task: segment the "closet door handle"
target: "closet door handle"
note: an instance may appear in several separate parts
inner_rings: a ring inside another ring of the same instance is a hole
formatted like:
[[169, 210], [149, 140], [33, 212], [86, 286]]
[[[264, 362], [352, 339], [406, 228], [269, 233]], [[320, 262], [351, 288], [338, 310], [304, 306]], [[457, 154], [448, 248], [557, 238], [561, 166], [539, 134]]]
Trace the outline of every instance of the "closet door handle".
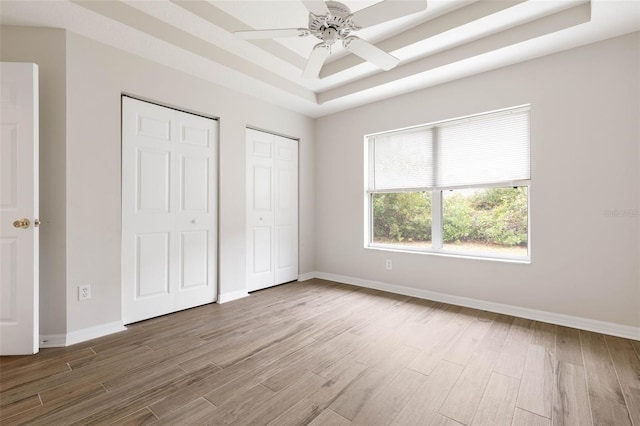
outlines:
[[13, 222], [13, 226], [16, 228], [19, 228], [26, 229], [29, 227], [30, 223], [29, 219], [24, 218], [24, 219], [17, 220]]

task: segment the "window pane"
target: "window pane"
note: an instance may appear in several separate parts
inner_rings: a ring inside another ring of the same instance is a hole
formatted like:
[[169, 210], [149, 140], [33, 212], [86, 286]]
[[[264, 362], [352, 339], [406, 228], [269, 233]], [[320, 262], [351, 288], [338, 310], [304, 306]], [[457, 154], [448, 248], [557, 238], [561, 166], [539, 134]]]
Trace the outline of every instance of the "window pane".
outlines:
[[443, 249], [486, 254], [504, 254], [522, 256], [528, 256], [528, 206], [527, 187], [486, 188], [443, 191]]
[[427, 192], [403, 192], [401, 193], [376, 193], [371, 195], [373, 226], [373, 235], [372, 242], [377, 244], [402, 245], [408, 248], [423, 248], [431, 246], [431, 194]]

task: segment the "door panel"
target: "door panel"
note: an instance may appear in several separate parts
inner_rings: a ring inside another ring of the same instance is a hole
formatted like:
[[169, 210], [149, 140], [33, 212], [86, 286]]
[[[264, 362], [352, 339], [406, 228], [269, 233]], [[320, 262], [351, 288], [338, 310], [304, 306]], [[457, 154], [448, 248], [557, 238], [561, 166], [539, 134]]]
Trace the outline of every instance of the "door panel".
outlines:
[[298, 142], [284, 137], [275, 136], [276, 156], [275, 163], [276, 171], [276, 186], [277, 190], [275, 208], [275, 225], [278, 230], [278, 237], [276, 241], [275, 250], [278, 256], [275, 263], [275, 284], [280, 284], [298, 279]]
[[273, 136], [247, 128], [246, 138], [247, 159], [246, 190], [247, 216], [246, 236], [247, 254], [246, 265], [247, 275], [247, 291], [253, 291], [273, 285], [273, 279], [274, 275], [272, 258], [273, 242], [273, 207], [274, 201], [272, 195], [273, 169]]
[[122, 135], [122, 212], [123, 242], [122, 248], [123, 320], [125, 324], [173, 312], [173, 284], [171, 279], [173, 272], [172, 258], [174, 250], [171, 235], [172, 227], [166, 225], [175, 217], [174, 198], [175, 190], [171, 178], [175, 173], [175, 164], [172, 146], [175, 140], [174, 111], [128, 98], [123, 98]]
[[276, 145], [277, 149], [277, 154], [276, 159], [281, 160], [287, 162], [291, 164], [297, 163], [297, 142], [293, 140], [281, 137], [275, 136], [276, 140], [278, 141]]
[[253, 258], [253, 274], [268, 274], [266, 283], [271, 281], [272, 265], [271, 253], [272, 241], [271, 233], [272, 231], [271, 227], [254, 227], [253, 232], [253, 245], [254, 249]]
[[200, 116], [190, 117], [181, 113], [180, 132], [180, 143], [189, 144], [201, 147], [208, 148], [210, 145], [210, 129], [207, 123], [202, 121]]
[[247, 266], [247, 291], [253, 291], [272, 286], [274, 274], [272, 260], [272, 249], [273, 245], [272, 234], [272, 227], [268, 226], [254, 226], [249, 232], [249, 249], [252, 250], [248, 253]]
[[272, 158], [272, 144], [273, 144], [271, 135], [265, 139], [264, 135], [258, 134], [261, 132], [253, 131], [252, 132], [249, 128], [248, 133], [252, 139], [250, 145], [252, 148], [252, 155], [255, 157]]
[[138, 213], [169, 213], [170, 191], [169, 181], [170, 177], [170, 152], [166, 151], [154, 151], [143, 148], [137, 149], [137, 170], [136, 189], [137, 207]]
[[218, 121], [182, 112], [176, 110], [176, 125], [179, 130], [178, 143], [174, 145], [176, 154], [180, 159], [180, 181], [176, 181], [178, 196], [176, 202], [179, 209], [175, 223], [175, 231], [181, 234], [176, 236], [179, 253], [176, 260], [177, 266], [175, 310], [184, 309], [215, 301], [217, 296], [217, 172], [215, 168], [217, 163], [217, 147]]
[[255, 166], [253, 169], [253, 179], [252, 179], [254, 188], [253, 197], [253, 211], [257, 213], [270, 213], [272, 210], [273, 202], [271, 193], [272, 185], [272, 168], [268, 166]]
[[253, 291], [297, 279], [297, 246], [298, 242], [297, 221], [297, 141], [247, 128], [247, 199], [247, 291]]
[[17, 172], [18, 162], [17, 155], [18, 151], [17, 142], [17, 129], [15, 124], [2, 123], [1, 127], [0, 150], [0, 186], [0, 207], [3, 209], [16, 209], [18, 187]]
[[[125, 97], [123, 101], [123, 145], [122, 149], [123, 173], [123, 245], [122, 249], [123, 317], [125, 324], [212, 302], [216, 299], [217, 193], [216, 179], [217, 149], [217, 121]], [[131, 207], [134, 199], [136, 208]]]
[[171, 113], [159, 114], [153, 107], [142, 109], [137, 115], [136, 135], [143, 136], [168, 142], [172, 140], [171, 123]]
[[[0, 68], [0, 114], [2, 121], [0, 132], [0, 355], [34, 354], [39, 351], [39, 239], [38, 228], [33, 226], [38, 216], [38, 68], [36, 64], [16, 63], [1, 63]], [[27, 219], [28, 225], [16, 227], [13, 221]]]
[[207, 286], [208, 268], [208, 231], [190, 231], [181, 233], [181, 243], [180, 268], [181, 272], [180, 287], [181, 290], [196, 287]]
[[154, 296], [169, 295], [169, 233], [149, 233], [147, 234], [138, 234], [136, 238], [136, 299], [138, 300]]
[[181, 210], [184, 212], [194, 212], [207, 213], [209, 206], [209, 195], [213, 189], [209, 187], [209, 158], [204, 158], [193, 156], [183, 156], [181, 163]]
[[0, 301], [0, 321], [5, 324], [17, 324], [18, 320], [18, 308], [17, 304], [18, 294], [18, 284], [17, 282], [18, 272], [17, 268], [18, 264], [18, 238], [2, 238], [0, 241], [0, 280], [0, 293], [3, 297]]
[[276, 267], [279, 269], [292, 267], [294, 262], [292, 246], [290, 243], [293, 240], [295, 231], [291, 225], [277, 226], [277, 245], [278, 249], [277, 258], [277, 263]]
[[296, 208], [296, 194], [297, 190], [296, 186], [296, 182], [293, 170], [289, 168], [285, 169], [282, 168], [278, 170], [278, 175], [277, 208], [280, 210], [286, 210], [287, 215], [291, 210]]

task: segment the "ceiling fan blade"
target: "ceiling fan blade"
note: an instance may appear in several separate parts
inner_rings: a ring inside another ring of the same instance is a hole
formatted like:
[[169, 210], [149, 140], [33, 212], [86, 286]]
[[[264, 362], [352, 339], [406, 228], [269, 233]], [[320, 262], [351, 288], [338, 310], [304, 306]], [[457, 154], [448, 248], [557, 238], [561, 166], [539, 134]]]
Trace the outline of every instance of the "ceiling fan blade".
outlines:
[[362, 28], [368, 27], [418, 12], [425, 10], [427, 6], [427, 0], [385, 0], [353, 13], [352, 21], [357, 27]]
[[303, 78], [310, 79], [317, 78], [326, 58], [330, 55], [330, 47], [323, 42], [318, 44], [314, 47], [308, 60], [302, 75]]
[[346, 38], [343, 42], [345, 48], [360, 57], [384, 70], [389, 70], [395, 67], [399, 63], [399, 59], [384, 51], [372, 44], [355, 36], [351, 36]]
[[309, 12], [317, 16], [326, 15], [329, 11], [324, 1], [320, 0], [302, 0], [302, 2]]
[[303, 28], [291, 28], [289, 29], [279, 29], [257, 30], [235, 31], [234, 34], [238, 38], [247, 40], [256, 39], [268, 39], [272, 38], [293, 37], [297, 36], [300, 37], [306, 36], [310, 34], [310, 30]]

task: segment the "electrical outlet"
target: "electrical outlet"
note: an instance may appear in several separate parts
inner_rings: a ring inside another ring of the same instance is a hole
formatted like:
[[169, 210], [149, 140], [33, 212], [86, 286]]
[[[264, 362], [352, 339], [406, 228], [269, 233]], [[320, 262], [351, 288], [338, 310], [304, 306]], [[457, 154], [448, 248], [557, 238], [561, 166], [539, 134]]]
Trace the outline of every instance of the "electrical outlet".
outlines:
[[385, 265], [387, 270], [392, 270], [393, 266], [392, 264], [392, 260], [390, 259], [386, 259], [386, 263]]
[[78, 287], [78, 299], [79, 301], [91, 299], [91, 289], [90, 285], [82, 285]]

